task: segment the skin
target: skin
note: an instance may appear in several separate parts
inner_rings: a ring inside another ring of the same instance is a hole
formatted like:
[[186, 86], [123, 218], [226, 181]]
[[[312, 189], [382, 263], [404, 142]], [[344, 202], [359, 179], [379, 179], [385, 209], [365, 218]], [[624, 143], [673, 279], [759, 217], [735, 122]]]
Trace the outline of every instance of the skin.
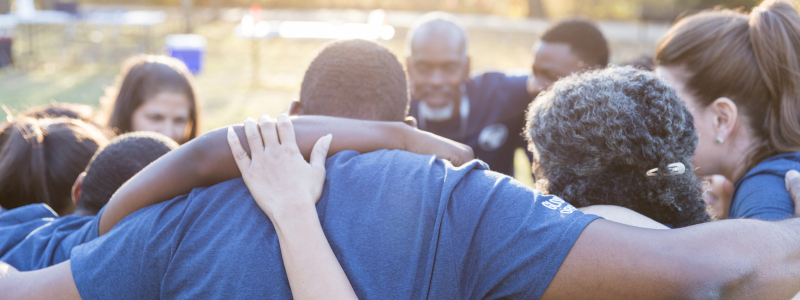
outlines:
[[551, 43], [540, 41], [533, 47], [534, 57], [534, 61], [532, 67], [532, 72], [533, 76], [529, 78], [527, 87], [528, 91], [531, 95], [537, 95], [548, 88], [559, 79], [584, 70], [588, 65], [572, 52], [570, 44], [562, 43]]
[[[736, 181], [747, 173], [747, 158], [756, 145], [758, 141], [744, 116], [744, 112], [730, 99], [726, 97], [720, 97], [705, 107], [698, 102], [697, 98], [686, 86], [688, 74], [683, 66], [659, 66], [656, 70], [676, 91], [679, 97], [691, 111], [699, 138], [693, 162], [697, 168], [696, 173], [701, 176], [720, 174], [732, 182]], [[723, 143], [714, 142], [716, 137], [723, 138]]]
[[414, 98], [424, 102], [432, 108], [442, 108], [453, 102], [457, 104], [461, 97], [460, 86], [463, 82], [469, 80], [470, 60], [466, 52], [466, 34], [453, 24], [442, 21], [435, 21], [419, 27], [412, 38], [410, 55], [406, 57], [411, 94]]
[[325, 179], [325, 161], [332, 138], [330, 134], [319, 139], [313, 149], [308, 164], [304, 159], [297, 146], [291, 121], [283, 115], [278, 118], [277, 124], [271, 120], [262, 118], [260, 122], [260, 134], [254, 123], [249, 122], [245, 124], [246, 135], [251, 146], [252, 158], [248, 157], [232, 128], [228, 132], [228, 141], [234, 158], [245, 182], [256, 202], [272, 222], [276, 231], [293, 298], [298, 299], [357, 299], [355, 292], [331, 248], [322, 229], [315, 206], [321, 195]]
[[180, 144], [184, 143], [188, 138], [191, 123], [190, 118], [191, 102], [185, 94], [181, 93], [168, 91], [169, 92], [161, 92], [145, 100], [144, 103], [135, 110], [131, 118], [132, 131], [148, 131], [157, 132], [169, 137]]
[[709, 214], [713, 220], [719, 220], [726, 219], [730, 208], [730, 203], [734, 189], [733, 185], [734, 184], [721, 175], [704, 176], [703, 180], [709, 182], [708, 189], [704, 192], [703, 197], [704, 202], [706, 203], [709, 209]]

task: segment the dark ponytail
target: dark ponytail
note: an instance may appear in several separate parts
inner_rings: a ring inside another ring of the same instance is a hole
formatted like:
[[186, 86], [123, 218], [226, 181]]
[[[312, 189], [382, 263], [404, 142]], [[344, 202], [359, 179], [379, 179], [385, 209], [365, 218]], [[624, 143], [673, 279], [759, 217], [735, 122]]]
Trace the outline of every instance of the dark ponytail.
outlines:
[[85, 168], [96, 150], [107, 142], [107, 138], [97, 127], [78, 120], [66, 118], [48, 119], [37, 119], [21, 116], [5, 124], [3, 131], [7, 134], [0, 150], [0, 206], [9, 209], [35, 203], [45, 203], [58, 213], [68, 213], [71, 206], [71, 187], [78, 176]]

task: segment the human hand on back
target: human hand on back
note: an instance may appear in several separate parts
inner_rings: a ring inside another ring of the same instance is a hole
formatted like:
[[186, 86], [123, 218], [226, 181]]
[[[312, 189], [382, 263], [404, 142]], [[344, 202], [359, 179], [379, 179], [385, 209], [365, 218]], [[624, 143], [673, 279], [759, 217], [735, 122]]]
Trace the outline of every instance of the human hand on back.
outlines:
[[785, 182], [786, 188], [793, 200], [795, 205], [795, 217], [800, 216], [800, 172], [793, 170], [789, 170], [785, 175]]
[[244, 123], [246, 137], [251, 148], [252, 158], [248, 157], [232, 127], [228, 131], [228, 142], [235, 160], [244, 180], [256, 202], [273, 223], [284, 216], [293, 214], [299, 210], [315, 209], [315, 205], [321, 195], [326, 175], [325, 162], [332, 138], [331, 135], [324, 136], [317, 141], [310, 156], [310, 163], [305, 161], [297, 145], [292, 122], [284, 115], [279, 116], [277, 123], [268, 116], [264, 115], [259, 120], [259, 125], [249, 118]]

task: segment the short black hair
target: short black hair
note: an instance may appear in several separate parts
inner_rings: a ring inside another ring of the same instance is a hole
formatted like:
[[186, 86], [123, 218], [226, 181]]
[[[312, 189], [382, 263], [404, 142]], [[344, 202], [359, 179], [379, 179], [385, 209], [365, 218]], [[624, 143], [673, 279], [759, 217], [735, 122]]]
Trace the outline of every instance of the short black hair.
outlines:
[[605, 67], [609, 61], [609, 50], [606, 39], [594, 23], [586, 19], [580, 18], [570, 18], [558, 22], [547, 29], [541, 36], [541, 40], [548, 43], [565, 43], [570, 45], [571, 51], [578, 56], [585, 62], [591, 66], [596, 66]]
[[406, 75], [398, 59], [389, 49], [374, 42], [363, 40], [343, 40], [326, 44], [308, 67], [302, 83], [299, 101], [304, 110], [304, 114], [333, 116], [360, 119], [386, 121], [403, 121], [407, 113], [409, 100]]
[[89, 214], [96, 215], [109, 200], [119, 187], [149, 164], [170, 151], [178, 147], [177, 143], [168, 137], [154, 132], [134, 132], [121, 135], [111, 140], [107, 146], [97, 151], [87, 167], [77, 208]]

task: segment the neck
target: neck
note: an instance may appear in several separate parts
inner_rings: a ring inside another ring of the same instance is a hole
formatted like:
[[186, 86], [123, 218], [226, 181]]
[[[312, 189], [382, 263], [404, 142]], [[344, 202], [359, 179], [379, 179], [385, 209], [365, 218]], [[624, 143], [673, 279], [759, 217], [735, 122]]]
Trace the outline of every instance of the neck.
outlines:
[[729, 148], [725, 152], [723, 166], [720, 170], [723, 176], [724, 176], [734, 183], [744, 176], [749, 170], [749, 157], [755, 152], [758, 140], [745, 130], [740, 130], [741, 134], [738, 134], [731, 139]]

